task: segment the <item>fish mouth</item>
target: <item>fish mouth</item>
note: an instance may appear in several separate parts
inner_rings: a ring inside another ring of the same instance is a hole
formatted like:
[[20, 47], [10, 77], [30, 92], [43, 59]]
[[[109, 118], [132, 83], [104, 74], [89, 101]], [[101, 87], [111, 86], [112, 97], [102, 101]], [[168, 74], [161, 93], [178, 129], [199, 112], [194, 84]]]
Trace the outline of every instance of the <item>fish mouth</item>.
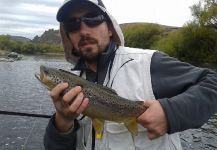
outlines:
[[40, 74], [38, 73], [34, 75], [36, 76], [35, 77], [40, 81], [41, 81]]
[[47, 85], [48, 81], [47, 77], [46, 74], [47, 76], [46, 71], [46, 67], [42, 66], [40, 66], [40, 73], [36, 73], [35, 76], [38, 81], [46, 88], [49, 90], [50, 90], [50, 87]]
[[43, 81], [45, 77], [45, 71], [44, 73], [45, 67], [44, 66], [40, 66], [40, 73], [36, 73], [35, 76], [39, 81], [43, 82]]

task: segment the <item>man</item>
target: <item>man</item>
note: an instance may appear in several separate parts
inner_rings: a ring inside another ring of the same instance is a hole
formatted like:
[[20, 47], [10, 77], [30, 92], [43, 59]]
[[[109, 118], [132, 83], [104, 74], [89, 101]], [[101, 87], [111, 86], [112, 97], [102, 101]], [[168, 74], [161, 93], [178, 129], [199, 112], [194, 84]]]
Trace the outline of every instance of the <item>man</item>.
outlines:
[[131, 100], [141, 100], [148, 109], [137, 119], [138, 125], [138, 135], [133, 138], [123, 124], [107, 121], [105, 122], [102, 139], [96, 139], [94, 129], [90, 117], [82, 116], [82, 112], [88, 107], [88, 100], [82, 92], [82, 87], [75, 87], [62, 96], [62, 92], [67, 88], [68, 83], [62, 83], [56, 86], [50, 93], [52, 99], [56, 110], [47, 127], [44, 140], [45, 148], [52, 150], [58, 149], [71, 150], [75, 149], [82, 150], [106, 150], [110, 149], [115, 150], [182, 150], [178, 132], [192, 128], [197, 128], [204, 124], [217, 110], [217, 74], [207, 69], [198, 68], [186, 63], [181, 62], [162, 53], [152, 50], [144, 50], [133, 48], [124, 47], [124, 40], [123, 35], [119, 26], [113, 17], [109, 14], [100, 0], [68, 0], [59, 10], [57, 14], [57, 19], [60, 23], [60, 28], [66, 59], [75, 65], [74, 70], [78, 71], [80, 76], [92, 82], [102, 84], [115, 90], [121, 96]]

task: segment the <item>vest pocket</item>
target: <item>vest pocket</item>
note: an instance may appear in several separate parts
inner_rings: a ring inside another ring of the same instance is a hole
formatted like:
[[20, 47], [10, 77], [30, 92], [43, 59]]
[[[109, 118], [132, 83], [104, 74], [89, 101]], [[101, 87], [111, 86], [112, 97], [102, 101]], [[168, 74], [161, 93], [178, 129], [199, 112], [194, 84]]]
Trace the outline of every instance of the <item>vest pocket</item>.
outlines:
[[109, 122], [108, 124], [107, 122], [106, 129], [108, 141], [108, 145], [109, 149], [114, 150], [135, 150], [135, 149], [132, 136], [131, 134], [124, 125], [124, 124], [115, 123]]

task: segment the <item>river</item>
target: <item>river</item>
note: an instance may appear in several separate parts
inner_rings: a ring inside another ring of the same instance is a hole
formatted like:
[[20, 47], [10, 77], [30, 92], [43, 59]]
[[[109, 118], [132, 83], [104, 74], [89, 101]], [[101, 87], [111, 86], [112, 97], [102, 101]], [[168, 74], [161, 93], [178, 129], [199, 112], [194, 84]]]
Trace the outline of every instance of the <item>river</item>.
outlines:
[[[50, 98], [47, 91], [37, 80], [34, 76], [34, 74], [39, 72], [39, 66], [43, 65], [61, 68], [68, 70], [72, 66], [68, 63], [61, 57], [57, 57], [33, 56], [27, 56], [24, 60], [12, 62], [0, 62], [0, 110], [21, 112], [43, 114], [47, 114], [49, 115], [54, 113], [54, 109]], [[44, 131], [48, 122], [48, 119], [14, 116], [0, 115], [0, 150], [44, 150], [43, 143], [43, 137]], [[181, 139], [183, 147], [183, 150], [217, 150], [217, 116], [213, 116], [207, 123], [199, 129], [192, 130], [188, 130], [181, 133]]]

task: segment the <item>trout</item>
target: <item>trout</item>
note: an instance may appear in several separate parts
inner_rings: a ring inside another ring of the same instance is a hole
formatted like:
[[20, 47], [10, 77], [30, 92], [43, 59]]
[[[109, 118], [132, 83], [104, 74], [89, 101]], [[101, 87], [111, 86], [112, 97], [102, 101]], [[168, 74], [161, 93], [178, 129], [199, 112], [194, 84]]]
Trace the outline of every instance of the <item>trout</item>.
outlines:
[[103, 135], [103, 129], [105, 120], [112, 121], [119, 123], [123, 123], [128, 130], [132, 135], [132, 136], [136, 136], [138, 133], [137, 125], [136, 121], [137, 117], [141, 115], [147, 109], [144, 105], [144, 102], [139, 100], [135, 101], [129, 100], [125, 98], [119, 96], [113, 89], [94, 83], [88, 81], [70, 72], [60, 69], [47, 67], [45, 66], [40, 66], [40, 74], [35, 75], [38, 80], [44, 85], [45, 85], [48, 90], [52, 90], [56, 85], [63, 82], [67, 82], [69, 85], [65, 92], [69, 91], [72, 88], [76, 86], [81, 86], [84, 96], [89, 99], [89, 104], [86, 110], [82, 114], [91, 118], [96, 134], [96, 139], [101, 139]]

